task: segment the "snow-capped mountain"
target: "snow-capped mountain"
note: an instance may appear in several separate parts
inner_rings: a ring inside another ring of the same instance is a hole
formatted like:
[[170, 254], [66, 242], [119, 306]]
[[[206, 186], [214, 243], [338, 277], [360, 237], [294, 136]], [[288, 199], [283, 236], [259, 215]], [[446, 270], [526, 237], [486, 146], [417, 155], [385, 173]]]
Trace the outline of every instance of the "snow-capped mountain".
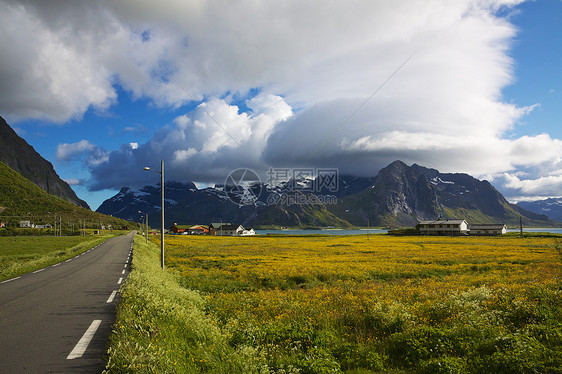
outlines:
[[543, 214], [552, 219], [557, 221], [562, 222], [562, 198], [548, 198], [548, 199], [533, 201], [522, 201], [517, 203], [517, 205], [529, 211], [539, 214]]
[[[165, 182], [165, 208], [166, 225], [178, 224], [208, 224], [214, 222], [231, 222], [251, 226], [275, 225], [280, 226], [332, 226], [336, 227], [363, 226], [410, 226], [421, 220], [456, 218], [466, 219], [470, 223], [503, 223], [517, 225], [521, 214], [526, 225], [556, 225], [544, 215], [533, 213], [510, 203], [488, 182], [478, 180], [466, 174], [443, 173], [414, 164], [409, 166], [400, 161], [396, 161], [380, 171], [376, 177], [368, 178], [362, 177], [340, 176], [335, 188], [318, 188], [319, 181], [306, 177], [293, 179], [279, 184], [247, 183], [243, 187], [237, 182], [198, 190], [194, 183]], [[148, 212], [151, 226], [160, 227], [160, 186], [146, 186], [138, 190], [125, 187], [117, 194], [103, 203], [96, 211], [129, 220], [140, 221], [141, 212]], [[319, 197], [331, 196], [336, 199], [325, 200]]]

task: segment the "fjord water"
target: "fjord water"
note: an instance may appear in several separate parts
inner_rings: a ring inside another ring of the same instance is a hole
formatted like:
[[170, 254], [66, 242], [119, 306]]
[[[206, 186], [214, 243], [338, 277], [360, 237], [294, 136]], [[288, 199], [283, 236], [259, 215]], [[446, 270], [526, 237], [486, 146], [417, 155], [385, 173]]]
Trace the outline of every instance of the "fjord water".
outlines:
[[[331, 229], [309, 230], [286, 229], [288, 230], [255, 230], [258, 235], [280, 234], [283, 235], [355, 235], [378, 234], [383, 234], [389, 231], [386, 229]], [[559, 234], [562, 234], [562, 228], [524, 228], [523, 232], [547, 232]], [[509, 229], [508, 232], [515, 232], [520, 231], [517, 229]]]

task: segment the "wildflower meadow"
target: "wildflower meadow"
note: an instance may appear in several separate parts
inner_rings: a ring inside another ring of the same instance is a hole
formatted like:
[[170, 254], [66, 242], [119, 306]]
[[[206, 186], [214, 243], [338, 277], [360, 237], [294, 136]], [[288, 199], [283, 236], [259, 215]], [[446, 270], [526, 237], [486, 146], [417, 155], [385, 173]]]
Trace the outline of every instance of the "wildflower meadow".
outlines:
[[174, 236], [167, 239], [166, 273], [158, 269], [158, 242], [135, 244], [134, 270], [125, 289], [109, 353], [108, 372], [311, 373], [562, 373], [561, 237], [394, 237], [386, 235], [366, 236], [292, 236], [218, 237]]

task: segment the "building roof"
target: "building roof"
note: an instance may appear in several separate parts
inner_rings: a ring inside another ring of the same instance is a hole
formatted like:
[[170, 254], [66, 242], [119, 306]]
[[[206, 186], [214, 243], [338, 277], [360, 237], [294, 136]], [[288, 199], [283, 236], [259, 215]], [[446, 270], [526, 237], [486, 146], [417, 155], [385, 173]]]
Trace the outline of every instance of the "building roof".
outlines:
[[198, 229], [199, 230], [203, 229], [204, 230], [208, 230], [208, 227], [203, 225], [194, 225], [189, 228], [190, 230], [194, 230]]
[[421, 221], [417, 224], [440, 224], [461, 224], [464, 222], [466, 222], [466, 220], [435, 220], [431, 221]]
[[231, 223], [210, 223], [212, 224], [208, 227], [211, 228], [211, 227], [215, 229], [215, 230], [220, 228], [222, 226], [227, 225], [231, 225]]
[[243, 229], [244, 229], [241, 225], [235, 224], [224, 224], [218, 228], [215, 228], [215, 230], [236, 230], [241, 227]]
[[469, 229], [474, 230], [501, 230], [507, 227], [506, 226], [505, 224], [478, 224], [476, 225], [471, 225], [469, 228]]

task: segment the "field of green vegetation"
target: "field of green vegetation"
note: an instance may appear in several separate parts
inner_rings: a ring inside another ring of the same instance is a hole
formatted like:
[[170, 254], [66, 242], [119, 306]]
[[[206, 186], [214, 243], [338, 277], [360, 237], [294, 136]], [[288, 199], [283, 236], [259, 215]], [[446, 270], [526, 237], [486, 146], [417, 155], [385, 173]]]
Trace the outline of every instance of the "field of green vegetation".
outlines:
[[159, 269], [159, 243], [135, 240], [132, 272], [123, 291], [117, 319], [110, 340], [106, 372], [173, 373], [535, 373], [562, 373], [562, 330], [561, 237], [461, 237], [463, 238], [375, 236], [250, 237], [240, 238], [176, 236], [167, 239], [167, 272]]
[[36, 237], [26, 236], [0, 237], [0, 281], [7, 279], [54, 264], [72, 257], [87, 250], [119, 233], [116, 232], [112, 234], [91, 236], [51, 237], [53, 236]]
[[85, 209], [49, 194], [4, 164], [0, 161], [0, 222], [3, 222], [6, 228], [0, 228], [0, 236], [37, 235], [44, 233], [48, 234], [48, 230], [32, 229], [19, 229], [19, 220], [29, 220], [34, 223], [55, 225], [55, 216], [62, 221], [63, 235], [71, 234], [71, 230], [78, 230], [84, 223], [86, 228], [99, 229], [101, 225], [111, 225], [115, 230], [125, 226], [131, 229], [138, 227], [138, 223], [134, 223]]

